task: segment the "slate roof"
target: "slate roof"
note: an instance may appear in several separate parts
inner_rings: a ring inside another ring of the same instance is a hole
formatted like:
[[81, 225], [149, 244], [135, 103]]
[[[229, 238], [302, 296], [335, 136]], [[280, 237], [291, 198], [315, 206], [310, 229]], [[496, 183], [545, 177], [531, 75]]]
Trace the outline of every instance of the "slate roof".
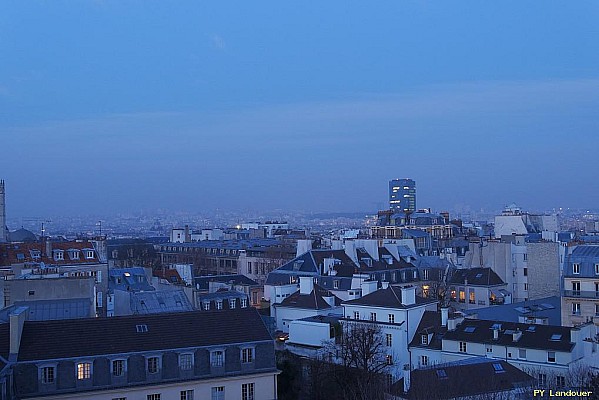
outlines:
[[[48, 265], [61, 265], [97, 263], [100, 262], [96, 253], [94, 250], [94, 258], [87, 259], [82, 251], [88, 249], [93, 250], [93, 243], [86, 241], [70, 241], [58, 242], [52, 241], [52, 250], [64, 250], [64, 260], [55, 261], [53, 257], [47, 257], [46, 250], [46, 242], [4, 243], [0, 244], [0, 266], [8, 266], [15, 264], [29, 262], [38, 263], [42, 262]], [[68, 253], [72, 249], [80, 250], [79, 259], [71, 259]], [[41, 256], [38, 258], [33, 258], [33, 254], [37, 252]]]
[[[271, 337], [258, 312], [252, 308], [229, 310], [174, 313], [116, 317], [36, 322], [26, 321], [24, 325], [18, 361], [50, 360], [60, 358], [89, 357], [103, 355], [222, 345], [250, 342], [271, 341]], [[2, 336], [3, 329], [7, 329], [8, 324], [0, 325], [0, 351], [8, 346], [8, 335]], [[147, 332], [137, 332], [137, 325], [147, 325]]]
[[412, 305], [406, 305], [402, 304], [401, 288], [395, 285], [391, 285], [384, 289], [379, 289], [360, 298], [344, 302], [343, 304], [352, 305], [361, 305], [394, 308], [409, 308], [426, 304], [435, 303], [437, 300], [431, 300], [416, 296], [416, 302]]
[[94, 306], [89, 298], [81, 298], [77, 299], [64, 299], [50, 300], [28, 301], [19, 301], [10, 306], [0, 310], [0, 322], [8, 322], [10, 314], [18, 308], [24, 306], [29, 308], [27, 317], [29, 321], [49, 320], [64, 319], [85, 318], [89, 318], [92, 312]]
[[[599, 245], [579, 245], [574, 248], [571, 254], [568, 255], [565, 262], [563, 272], [565, 277], [596, 277], [594, 264], [599, 263]], [[575, 263], [579, 264], [579, 274], [574, 274], [572, 265]]]
[[109, 268], [109, 287], [111, 290], [134, 291], [152, 291], [156, 289], [148, 282], [144, 267], [129, 267], [127, 268]]
[[10, 346], [10, 326], [8, 323], [0, 324], [0, 371], [7, 365], [7, 361], [9, 356]]
[[[413, 339], [409, 346], [412, 347], [425, 347], [440, 350], [442, 349], [442, 340], [443, 336], [447, 331], [447, 327], [441, 327], [441, 313], [436, 311], [425, 311], [418, 326]], [[429, 339], [427, 345], [423, 345], [421, 339], [421, 335], [428, 335], [430, 334], [434, 335]]]
[[543, 318], [547, 318], [549, 325], [561, 325], [561, 298], [557, 296], [550, 297], [509, 304], [497, 305], [469, 310], [462, 310], [467, 315], [471, 315], [476, 319], [513, 322], [519, 322], [519, 316]]
[[420, 398], [451, 399], [497, 392], [507, 392], [525, 387], [532, 386], [535, 382], [534, 378], [503, 360], [492, 360], [484, 358], [477, 358], [458, 362], [445, 364], [425, 369], [417, 369], [411, 372], [410, 390], [407, 397], [411, 399]]
[[[496, 344], [505, 346], [566, 352], [571, 352], [575, 345], [571, 341], [571, 330], [576, 328], [548, 325], [536, 325], [520, 323], [506, 322], [500, 322], [485, 320], [477, 320], [465, 319], [455, 330], [446, 332], [443, 338], [444, 340], [461, 341], [489, 344]], [[500, 324], [500, 332], [499, 337], [496, 341], [493, 338], [494, 333], [492, 327], [496, 324]], [[520, 339], [514, 342], [512, 334], [518, 330], [522, 332]]]
[[155, 291], [133, 292], [130, 293], [130, 304], [133, 314], [147, 314], [173, 312], [179, 312], [192, 311], [193, 307], [191, 303], [188, 299], [183, 290], [165, 290], [161, 291]]
[[334, 296], [335, 306], [340, 306], [342, 301], [327, 290], [315, 284], [313, 289], [310, 294], [300, 294], [299, 290], [286, 298], [279, 304], [275, 304], [275, 307], [285, 307], [318, 310], [328, 309], [332, 308], [322, 297]]
[[451, 278], [449, 284], [465, 285], [466, 283], [471, 286], [496, 286], [505, 285], [501, 278], [490, 268], [469, 268], [465, 269], [456, 269], [453, 273]]
[[209, 290], [209, 282], [217, 282], [231, 284], [235, 285], [252, 286], [259, 286], [259, 284], [255, 281], [242, 274], [231, 274], [229, 275], [224, 275], [208, 276], [198, 277], [194, 279], [195, 286], [198, 287], [199, 284], [199, 290], [205, 291]]

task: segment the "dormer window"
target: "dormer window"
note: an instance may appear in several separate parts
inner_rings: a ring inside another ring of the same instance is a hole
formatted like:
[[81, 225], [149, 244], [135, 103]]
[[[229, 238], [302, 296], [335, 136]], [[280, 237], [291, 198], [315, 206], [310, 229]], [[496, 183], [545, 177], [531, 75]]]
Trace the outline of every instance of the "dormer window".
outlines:
[[573, 274], [580, 274], [580, 264], [576, 263], [574, 263], [573, 266]]
[[204, 303], [203, 301], [203, 309], [206, 311], [210, 310], [210, 303], [209, 301], [205, 301]]
[[334, 280], [333, 283], [333, 288], [335, 289], [339, 289], [339, 280]]
[[216, 302], [217, 310], [222, 310], [223, 306], [223, 301], [221, 300], [217, 300]]
[[429, 338], [427, 334], [422, 334], [421, 337], [421, 344], [424, 345], [428, 345], [429, 343]]
[[30, 254], [32, 258], [32, 259], [37, 260], [41, 258], [41, 251], [39, 250], [30, 250]]
[[94, 250], [90, 249], [86, 249], [85, 252], [85, 258], [88, 259], [93, 259], [94, 257]]
[[70, 260], [78, 260], [79, 258], [79, 250], [75, 249], [70, 249], [69, 248], [68, 253]]
[[64, 251], [62, 250], [53, 250], [53, 257], [54, 261], [60, 261], [64, 260]]
[[229, 308], [231, 309], [235, 309], [236, 307], [236, 299], [229, 299]]

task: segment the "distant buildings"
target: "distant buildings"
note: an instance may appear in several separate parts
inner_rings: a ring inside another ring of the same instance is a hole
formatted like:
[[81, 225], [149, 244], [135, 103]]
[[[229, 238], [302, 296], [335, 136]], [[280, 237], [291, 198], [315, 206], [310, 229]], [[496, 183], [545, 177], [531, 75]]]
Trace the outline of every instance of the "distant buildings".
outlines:
[[416, 211], [416, 185], [414, 180], [410, 179], [394, 179], [389, 182], [389, 209], [407, 213], [411, 213]]

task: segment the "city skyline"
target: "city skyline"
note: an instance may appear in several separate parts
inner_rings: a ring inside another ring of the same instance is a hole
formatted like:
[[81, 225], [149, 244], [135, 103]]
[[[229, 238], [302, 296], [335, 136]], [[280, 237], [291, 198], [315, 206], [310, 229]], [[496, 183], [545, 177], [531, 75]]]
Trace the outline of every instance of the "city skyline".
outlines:
[[381, 3], [377, 8], [338, 2], [317, 5], [269, 4], [200, 5], [189, 1], [174, 5], [96, 1], [73, 5], [67, 2], [10, 4], [0, 12], [0, 53], [5, 61], [0, 67], [0, 97], [2, 144], [0, 173], [7, 182], [9, 215], [18, 216], [97, 212], [101, 213], [151, 209], [211, 210], [268, 209], [354, 212], [374, 210], [387, 201], [387, 180], [407, 176], [419, 182], [418, 207], [498, 210], [514, 201], [525, 209], [594, 208], [599, 200], [594, 161], [599, 121], [599, 44], [595, 24], [599, 9], [592, 1], [566, 5], [549, 1], [540, 7], [532, 3], [481, 4], [474, 2], [426, 3]]

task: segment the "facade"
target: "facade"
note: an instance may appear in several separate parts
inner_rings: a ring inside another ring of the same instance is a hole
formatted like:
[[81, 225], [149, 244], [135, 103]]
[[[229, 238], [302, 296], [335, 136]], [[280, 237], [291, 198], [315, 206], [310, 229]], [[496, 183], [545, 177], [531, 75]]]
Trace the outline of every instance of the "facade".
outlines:
[[425, 311], [435, 311], [437, 307], [437, 301], [424, 299], [416, 295], [415, 287], [410, 285], [401, 286], [397, 285], [389, 285], [388, 287], [377, 290], [359, 299], [343, 302], [343, 311], [344, 317], [341, 324], [355, 323], [364, 324], [372, 324], [380, 331], [387, 353], [386, 357], [389, 368], [388, 372], [392, 377], [393, 383], [402, 377], [404, 365], [410, 365], [410, 358], [407, 349], [415, 334]]
[[[274, 239], [248, 239], [246, 240], [224, 240], [214, 241], [206, 240], [190, 243], [166, 243], [159, 245], [158, 255], [163, 266], [168, 266], [178, 264], [192, 264], [194, 269], [194, 276], [244, 274], [259, 282], [264, 282], [268, 273], [295, 256], [295, 245]], [[251, 267], [252, 273], [248, 273]]]
[[312, 277], [299, 277], [299, 289], [285, 298], [279, 303], [273, 305], [273, 316], [275, 320], [277, 330], [284, 332], [289, 332], [290, 325], [293, 321], [315, 316], [327, 316], [334, 315], [341, 316], [343, 312], [341, 306], [341, 300], [329, 291], [315, 284]]
[[[5, 387], [8, 399], [139, 399], [143, 400], [198, 399], [276, 399], [276, 370], [273, 341], [257, 312], [250, 308], [216, 312], [196, 312], [124, 317], [37, 322], [25, 321], [26, 311], [13, 315], [9, 324], [0, 325], [4, 364], [1, 377], [4, 383], [13, 382]], [[41, 334], [45, 340], [38, 340]]]
[[416, 211], [416, 185], [414, 180], [410, 179], [394, 179], [389, 182], [389, 208], [391, 209], [410, 213]]
[[506, 289], [506, 285], [496, 273], [489, 268], [471, 268], [467, 269], [456, 269], [448, 283], [450, 301], [455, 308], [464, 310], [500, 304], [507, 304], [511, 303], [511, 295]]
[[563, 268], [562, 320], [562, 325], [569, 326], [575, 326], [592, 320], [599, 325], [599, 245], [581, 245], [571, 248], [570, 254], [566, 256]]
[[459, 317], [448, 318], [437, 312], [427, 312], [417, 329], [417, 333], [410, 345], [413, 369], [439, 364], [464, 360], [474, 357], [485, 357], [493, 359], [502, 359], [536, 378], [541, 386], [549, 385], [555, 387], [566, 387], [568, 377], [572, 378], [585, 367], [595, 368], [595, 345], [592, 340], [596, 334], [596, 327], [591, 324], [582, 325], [577, 328], [547, 325], [541, 325], [485, 320], [464, 319]]

